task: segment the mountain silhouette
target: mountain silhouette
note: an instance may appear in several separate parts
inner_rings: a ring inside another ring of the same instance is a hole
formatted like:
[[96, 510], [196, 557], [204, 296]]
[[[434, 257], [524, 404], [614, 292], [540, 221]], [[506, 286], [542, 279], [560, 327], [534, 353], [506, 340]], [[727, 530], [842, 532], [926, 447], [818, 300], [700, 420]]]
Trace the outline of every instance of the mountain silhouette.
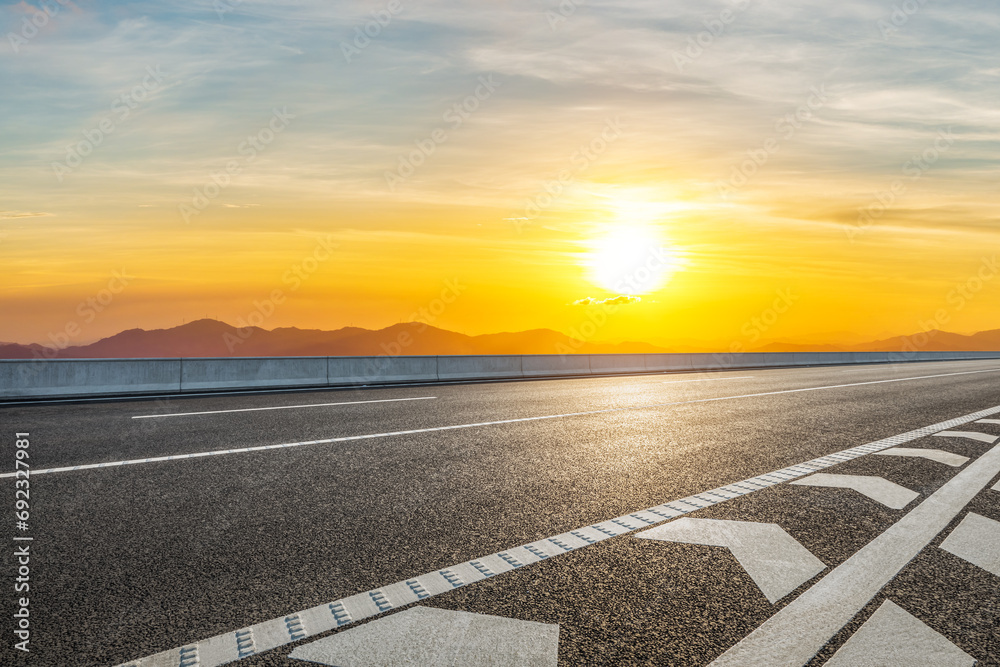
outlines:
[[[90, 344], [57, 349], [52, 345], [0, 343], [0, 359], [67, 358], [142, 358], [217, 357], [434, 355], [654, 353], [692, 351], [687, 345], [682, 349], [670, 349], [640, 342], [600, 343], [579, 340], [552, 330], [542, 329], [471, 336], [415, 322], [396, 324], [378, 331], [350, 326], [332, 331], [286, 327], [269, 330], [257, 327], [238, 328], [212, 319], [202, 319], [172, 328], [151, 330], [130, 329]], [[857, 345], [803, 344], [772, 342], [746, 351], [761, 352], [821, 351], [967, 351], [1000, 350], [1000, 333], [999, 329], [965, 335], [935, 330], [907, 336], [899, 336]], [[702, 351], [716, 351], [707, 345]]]

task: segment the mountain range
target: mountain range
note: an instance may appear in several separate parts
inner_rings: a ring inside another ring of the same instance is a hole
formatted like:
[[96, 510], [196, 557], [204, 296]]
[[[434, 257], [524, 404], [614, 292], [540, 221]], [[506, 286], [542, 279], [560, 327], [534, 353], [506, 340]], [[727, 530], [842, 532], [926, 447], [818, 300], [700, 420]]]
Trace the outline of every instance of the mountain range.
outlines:
[[[57, 350], [54, 345], [0, 343], [0, 359], [63, 358], [158, 358], [201, 357], [427, 355], [552, 354], [597, 353], [715, 352], [720, 350], [707, 346], [701, 348], [685, 345], [668, 348], [640, 342], [603, 343], [582, 341], [548, 329], [471, 336], [417, 323], [400, 323], [377, 331], [352, 326], [330, 331], [289, 327], [270, 330], [252, 326], [242, 329], [211, 319], [203, 319], [168, 329], [147, 330], [131, 329], [86, 345], [70, 346]], [[968, 351], [1000, 349], [999, 329], [965, 335], [935, 330], [907, 337], [900, 336], [850, 346], [772, 342], [755, 347], [747, 346], [749, 352], [830, 351]]]

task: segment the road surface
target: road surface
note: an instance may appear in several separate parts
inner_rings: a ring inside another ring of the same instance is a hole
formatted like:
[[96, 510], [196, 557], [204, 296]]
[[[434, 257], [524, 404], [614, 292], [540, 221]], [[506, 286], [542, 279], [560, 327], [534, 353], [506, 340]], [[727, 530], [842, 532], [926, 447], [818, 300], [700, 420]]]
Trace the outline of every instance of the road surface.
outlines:
[[[0, 406], [5, 551], [30, 546], [30, 654], [15, 649], [17, 557], [4, 559], [4, 665], [266, 665], [353, 664], [721, 665], [1000, 664], [1000, 448], [1000, 366], [997, 360], [633, 376], [23, 405]], [[24, 530], [14, 522], [17, 449], [30, 452], [30, 517]], [[29, 433], [27, 447], [16, 447], [16, 433]]]

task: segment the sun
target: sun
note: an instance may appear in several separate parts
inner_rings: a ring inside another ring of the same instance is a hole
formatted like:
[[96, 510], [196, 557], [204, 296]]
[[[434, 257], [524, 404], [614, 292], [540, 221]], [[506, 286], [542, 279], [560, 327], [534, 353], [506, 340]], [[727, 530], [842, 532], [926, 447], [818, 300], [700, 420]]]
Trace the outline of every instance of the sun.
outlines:
[[678, 268], [678, 256], [651, 227], [642, 225], [625, 227], [616, 225], [613, 230], [593, 240], [587, 260], [591, 273], [591, 278], [595, 284], [616, 294], [639, 295], [655, 291], [665, 285]]

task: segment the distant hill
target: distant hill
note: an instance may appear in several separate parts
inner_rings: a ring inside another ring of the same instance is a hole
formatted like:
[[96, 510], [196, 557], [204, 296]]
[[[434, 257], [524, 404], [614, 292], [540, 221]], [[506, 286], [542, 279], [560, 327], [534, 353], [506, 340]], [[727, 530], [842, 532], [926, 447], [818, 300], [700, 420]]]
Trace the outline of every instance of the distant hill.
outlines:
[[[0, 359], [65, 358], [142, 358], [292, 356], [460, 355], [502, 354], [651, 353], [690, 351], [688, 347], [671, 349], [640, 342], [600, 343], [585, 342], [548, 329], [469, 336], [419, 323], [402, 323], [378, 330], [350, 327], [330, 331], [289, 327], [268, 330], [256, 327], [242, 329], [211, 319], [202, 319], [173, 328], [152, 330], [130, 329], [88, 345], [68, 347], [58, 351], [35, 344], [0, 343]], [[1000, 350], [1000, 329], [968, 335], [933, 331], [907, 337], [901, 336], [850, 346], [772, 342], [746, 351], [763, 352], [834, 351], [963, 351]]]

